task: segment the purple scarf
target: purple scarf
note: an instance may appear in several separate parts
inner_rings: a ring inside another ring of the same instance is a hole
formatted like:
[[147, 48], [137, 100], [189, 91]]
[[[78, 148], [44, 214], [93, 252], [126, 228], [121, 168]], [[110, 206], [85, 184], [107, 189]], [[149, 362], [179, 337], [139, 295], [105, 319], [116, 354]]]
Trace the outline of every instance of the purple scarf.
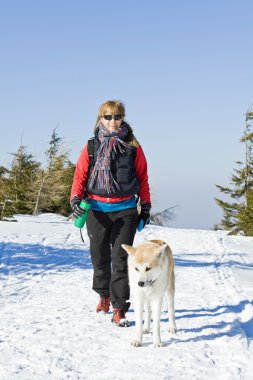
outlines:
[[106, 190], [108, 194], [112, 191], [119, 187], [111, 172], [111, 160], [112, 152], [123, 154], [127, 153], [126, 152], [126, 148], [131, 148], [130, 145], [123, 141], [127, 134], [128, 130], [124, 121], [119, 128], [114, 132], [110, 132], [100, 123], [98, 123], [98, 128], [99, 128], [97, 136], [101, 144], [98, 150], [96, 162], [90, 176], [90, 182], [89, 186], [93, 186], [96, 182], [99, 190], [100, 189]]

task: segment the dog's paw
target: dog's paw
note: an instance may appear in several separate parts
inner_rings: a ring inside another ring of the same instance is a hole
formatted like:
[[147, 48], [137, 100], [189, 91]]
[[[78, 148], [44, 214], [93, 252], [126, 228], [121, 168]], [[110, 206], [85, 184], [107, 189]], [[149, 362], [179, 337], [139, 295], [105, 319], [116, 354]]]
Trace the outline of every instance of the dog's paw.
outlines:
[[169, 326], [168, 332], [172, 334], [176, 333], [177, 331], [177, 330], [176, 326]]
[[141, 342], [137, 340], [133, 340], [131, 343], [132, 346], [137, 347], [141, 347], [142, 346]]
[[145, 327], [143, 329], [143, 334], [149, 334], [150, 333], [150, 329]]
[[158, 348], [158, 347], [162, 347], [162, 345], [161, 341], [156, 341], [158, 342], [153, 342], [153, 347]]

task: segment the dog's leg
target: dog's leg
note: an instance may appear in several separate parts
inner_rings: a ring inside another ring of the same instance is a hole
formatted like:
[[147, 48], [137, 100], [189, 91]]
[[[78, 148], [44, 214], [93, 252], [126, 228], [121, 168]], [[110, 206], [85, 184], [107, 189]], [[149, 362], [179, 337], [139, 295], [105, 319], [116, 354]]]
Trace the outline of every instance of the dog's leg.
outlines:
[[150, 331], [151, 312], [150, 306], [150, 302], [147, 300], [146, 299], [145, 306], [144, 323], [143, 332], [144, 334], [148, 334]]
[[154, 347], [158, 347], [162, 346], [161, 342], [160, 331], [160, 318], [162, 306], [162, 296], [160, 299], [156, 299], [151, 302], [152, 311], [153, 319], [153, 345]]
[[169, 287], [168, 288], [165, 295], [166, 296], [168, 312], [169, 326], [169, 330], [167, 330], [171, 333], [175, 333], [177, 331], [176, 326], [175, 318], [174, 299], [174, 289]]
[[136, 325], [135, 338], [131, 343], [134, 347], [140, 347], [142, 344], [143, 330], [142, 332], [143, 314], [144, 300], [142, 296], [139, 294], [137, 294], [136, 297], [134, 295], [135, 314], [135, 321]]

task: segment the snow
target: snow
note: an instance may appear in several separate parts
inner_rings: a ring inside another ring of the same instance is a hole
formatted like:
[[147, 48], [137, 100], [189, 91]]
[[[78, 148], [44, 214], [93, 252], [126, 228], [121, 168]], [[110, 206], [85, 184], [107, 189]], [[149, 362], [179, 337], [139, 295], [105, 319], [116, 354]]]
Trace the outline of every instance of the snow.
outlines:
[[172, 248], [176, 266], [176, 294], [175, 303], [178, 332], [171, 336], [167, 331], [168, 325], [165, 303], [161, 317], [161, 335], [164, 347], [153, 348], [151, 334], [144, 336], [143, 347], [135, 348], [130, 345], [134, 330], [133, 303], [127, 315], [131, 323], [130, 328], [119, 328], [110, 323], [111, 315], [101, 316], [94, 311], [99, 297], [92, 291], [92, 267], [89, 255], [89, 243], [85, 228], [83, 232], [85, 243], [81, 242], [79, 232], [70, 221], [58, 215], [46, 214], [37, 217], [17, 215], [17, 223], [0, 221], [0, 380], [7, 380], [122, 379], [126, 380], [183, 379], [229, 379], [253, 379], [253, 305], [253, 238], [229, 236], [223, 231], [183, 230], [150, 225], [136, 235], [135, 244], [147, 239], [157, 238], [165, 240]]

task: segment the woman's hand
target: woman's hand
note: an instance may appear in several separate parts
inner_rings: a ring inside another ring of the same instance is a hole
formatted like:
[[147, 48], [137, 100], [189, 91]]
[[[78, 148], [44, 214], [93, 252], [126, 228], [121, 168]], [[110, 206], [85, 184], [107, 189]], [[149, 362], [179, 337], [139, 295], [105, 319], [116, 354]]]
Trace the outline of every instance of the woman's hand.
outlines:
[[149, 203], [145, 203], [141, 204], [141, 211], [138, 218], [138, 225], [137, 223], [138, 227], [142, 219], [142, 227], [141, 229], [145, 227], [146, 224], [149, 224], [150, 220], [150, 214], [151, 204]]
[[76, 217], [76, 218], [82, 215], [85, 211], [80, 205], [80, 204], [82, 200], [76, 196], [74, 196], [71, 200], [70, 202], [71, 208], [73, 212], [74, 217]]

